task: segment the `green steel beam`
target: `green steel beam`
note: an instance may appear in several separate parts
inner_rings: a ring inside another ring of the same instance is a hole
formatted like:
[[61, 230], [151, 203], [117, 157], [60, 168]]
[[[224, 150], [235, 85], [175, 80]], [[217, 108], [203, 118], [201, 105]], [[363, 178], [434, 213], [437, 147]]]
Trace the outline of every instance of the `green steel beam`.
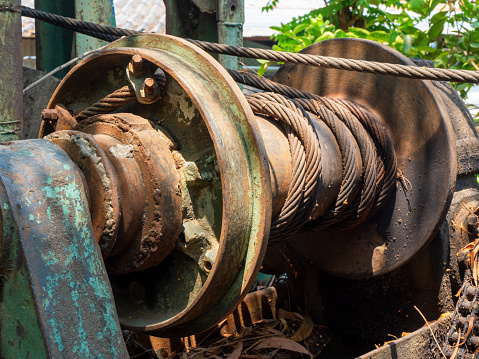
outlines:
[[20, 0], [0, 0], [0, 47], [1, 51], [0, 72], [0, 141], [16, 140], [21, 138], [22, 128], [22, 66], [21, 43], [21, 29]]
[[[189, 38], [238, 46], [243, 46], [244, 5], [244, 0], [217, 0], [216, 4], [214, 0], [164, 0], [166, 7], [166, 33], [183, 38]], [[242, 65], [238, 62], [238, 58], [219, 54], [218, 58], [221, 64], [226, 67], [238, 70], [242, 70]]]
[[164, 0], [166, 8], [166, 32], [169, 34], [180, 37], [215, 42], [218, 40], [217, 33], [217, 25], [215, 13], [206, 12], [202, 12], [194, 2], [190, 0]]
[[[75, 7], [75, 14], [77, 19], [112, 26], [116, 26], [113, 3], [113, 0], [76, 0]], [[85, 35], [77, 33], [76, 36], [76, 54], [80, 55], [88, 51], [107, 45], [107, 42]]]
[[[67, 62], [73, 57], [74, 45], [74, 32], [36, 20], [35, 25], [36, 51], [36, 63], [37, 69], [48, 72]], [[47, 12], [69, 17], [75, 17], [75, 5], [74, 0], [35, 0], [35, 8]], [[55, 76], [61, 79], [67, 73], [69, 69], [67, 68], [56, 73]]]
[[[217, 21], [218, 43], [236, 46], [243, 46], [243, 35], [244, 13], [244, 0], [218, 0], [217, 7]], [[234, 57], [225, 55], [219, 55], [218, 58], [219, 62], [225, 67], [241, 71], [242, 67], [238, 57]]]

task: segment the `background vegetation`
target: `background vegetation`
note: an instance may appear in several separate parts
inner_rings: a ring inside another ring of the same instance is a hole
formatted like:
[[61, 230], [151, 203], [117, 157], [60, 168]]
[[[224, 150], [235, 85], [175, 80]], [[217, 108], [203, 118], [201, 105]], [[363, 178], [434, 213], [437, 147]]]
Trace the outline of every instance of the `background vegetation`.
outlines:
[[[368, 39], [389, 45], [409, 57], [415, 57], [434, 61], [435, 67], [474, 70], [479, 70], [479, 5], [476, 0], [450, 0], [446, 1], [434, 0], [409, 0], [405, 1], [389, 0], [326, 0], [326, 6], [294, 19], [288, 23], [272, 27], [276, 32], [273, 36], [275, 43], [273, 50], [297, 52], [313, 43], [327, 39], [347, 37]], [[466, 84], [451, 83], [464, 99], [472, 85]], [[272, 11], [279, 0], [269, 0], [263, 11]], [[261, 74], [271, 63], [264, 60], [260, 68]]]

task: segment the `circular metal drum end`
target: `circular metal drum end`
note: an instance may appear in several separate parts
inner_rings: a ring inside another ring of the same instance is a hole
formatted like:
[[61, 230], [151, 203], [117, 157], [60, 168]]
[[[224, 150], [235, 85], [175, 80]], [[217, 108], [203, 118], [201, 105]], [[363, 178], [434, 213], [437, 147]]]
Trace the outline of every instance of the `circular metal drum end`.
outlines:
[[[287, 64], [281, 67], [273, 79], [280, 83], [323, 96], [350, 100], [376, 114], [392, 140], [397, 157], [398, 172], [395, 191], [383, 209], [373, 217], [350, 230], [336, 231], [312, 231], [299, 233], [286, 243], [291, 252], [304, 260], [314, 264], [317, 268], [340, 276], [360, 278], [385, 274], [405, 264], [436, 234], [446, 215], [455, 185], [456, 173], [456, 155], [454, 134], [448, 113], [431, 82], [349, 71]], [[415, 64], [399, 52], [375, 42], [357, 39], [335, 39], [320, 42], [304, 49], [302, 53], [411, 65]]]
[[[239, 88], [225, 70], [210, 56], [200, 49], [184, 40], [168, 36], [148, 35], [123, 38], [111, 44], [109, 48], [82, 61], [65, 77], [49, 103], [50, 109], [60, 102], [75, 116], [87, 107], [128, 83], [126, 72], [133, 55], [140, 55], [145, 66], [152, 72], [162, 70], [166, 76], [161, 98], [150, 104], [133, 102], [116, 111], [123, 113], [108, 115], [124, 118], [126, 112], [147, 119], [170, 145], [176, 169], [180, 176], [180, 184], [182, 224], [173, 250], [162, 262], [144, 270], [110, 277], [121, 325], [125, 328], [153, 333], [162, 336], [186, 336], [209, 328], [224, 318], [247, 293], [253, 284], [265, 254], [271, 218], [271, 193], [269, 171], [261, 138], [251, 110]], [[78, 129], [91, 133], [96, 120], [107, 126], [109, 121], [90, 118], [80, 122]], [[93, 135], [104, 148], [107, 142], [103, 135]], [[110, 258], [115, 258], [116, 245]], [[166, 206], [161, 211], [168, 211], [170, 207]], [[123, 197], [124, 206], [129, 204]]]

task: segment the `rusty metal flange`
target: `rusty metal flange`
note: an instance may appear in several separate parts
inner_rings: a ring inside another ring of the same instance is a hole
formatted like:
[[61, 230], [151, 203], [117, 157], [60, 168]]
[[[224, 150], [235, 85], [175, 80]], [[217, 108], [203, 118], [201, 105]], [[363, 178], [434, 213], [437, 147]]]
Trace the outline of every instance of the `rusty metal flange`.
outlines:
[[[403, 265], [410, 259], [436, 234], [446, 215], [455, 185], [457, 170], [454, 132], [446, 108], [431, 82], [345, 71], [288, 64], [281, 67], [273, 79], [278, 82], [323, 96], [350, 100], [376, 113], [387, 131], [395, 147], [399, 169], [396, 192], [390, 199], [385, 208], [373, 217], [351, 230], [337, 231], [307, 232], [296, 235], [287, 244], [291, 251], [321, 269], [337, 275], [349, 277], [367, 277], [386, 273]], [[304, 53], [413, 65], [412, 61], [393, 49], [371, 41], [356, 39], [335, 39], [317, 43], [303, 50]]]
[[[134, 102], [117, 110], [134, 114], [149, 120], [164, 138], [169, 138], [177, 170], [181, 177], [183, 231], [173, 251], [158, 265], [139, 272], [111, 277], [121, 324], [127, 328], [152, 332], [165, 336], [184, 336], [210, 327], [226, 316], [246, 294], [254, 281], [264, 256], [271, 218], [271, 193], [269, 175], [264, 148], [250, 108], [238, 87], [222, 67], [205, 52], [183, 40], [167, 36], [148, 35], [120, 39], [105, 50], [82, 61], [64, 78], [47, 107], [54, 108], [56, 103], [62, 103], [74, 115], [128, 83], [125, 70], [133, 55], [140, 55], [145, 62], [164, 71], [166, 80], [161, 99], [153, 104], [141, 104]], [[53, 129], [43, 126], [42, 134], [46, 134]], [[99, 135], [94, 138], [103, 146]]]
[[172, 154], [157, 132], [151, 126], [147, 120], [130, 114], [116, 114], [114, 115], [97, 115], [81, 122], [75, 129], [92, 135], [103, 149], [115, 169], [124, 202], [118, 238], [119, 243], [113, 249], [110, 256], [106, 260], [106, 265], [110, 274], [121, 274], [144, 269], [159, 264], [173, 249], [181, 229], [181, 198], [179, 190], [179, 177], [176, 171]]
[[103, 258], [108, 257], [115, 243], [120, 219], [120, 199], [117, 176], [110, 162], [101, 148], [91, 135], [77, 131], [69, 131], [64, 130], [57, 131], [45, 137], [45, 138], [62, 148], [81, 170], [85, 178], [94, 233], [101, 250]]

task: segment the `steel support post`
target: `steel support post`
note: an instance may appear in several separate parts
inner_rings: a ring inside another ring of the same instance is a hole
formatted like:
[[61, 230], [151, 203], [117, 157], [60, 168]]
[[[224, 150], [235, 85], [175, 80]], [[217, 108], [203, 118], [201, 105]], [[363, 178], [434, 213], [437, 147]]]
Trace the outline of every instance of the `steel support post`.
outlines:
[[[37, 20], [35, 21], [36, 55], [36, 63], [37, 69], [48, 72], [69, 61], [72, 57], [74, 33], [72, 31], [63, 29], [59, 27]], [[75, 5], [74, 0], [65, 0], [61, 1], [55, 0], [35, 0], [35, 8], [47, 12], [70, 17], [75, 17]], [[61, 79], [70, 70], [67, 68], [56, 73], [54, 76]]]
[[22, 128], [22, 79], [21, 28], [20, 0], [0, 0], [0, 86], [0, 141], [17, 140], [21, 138]]
[[[168, 34], [184, 38], [188, 38], [239, 46], [243, 45], [244, 2], [244, 0], [218, 0], [215, 5], [214, 1], [201, 0], [165, 0], [167, 12], [166, 21], [166, 30]], [[225, 55], [219, 55], [218, 58], [222, 65], [229, 68], [240, 70], [242, 67], [237, 58]]]
[[[116, 26], [113, 3], [113, 0], [75, 0], [75, 14], [77, 19], [107, 25]], [[78, 33], [76, 35], [76, 54], [80, 55], [86, 52], [103, 46], [107, 44], [107, 42], [85, 35]]]
[[217, 40], [216, 17], [213, 11], [202, 11], [192, 0], [164, 0], [166, 8], [166, 32], [168, 34], [184, 38], [188, 38], [216, 42]]
[[[217, 7], [217, 21], [218, 43], [236, 46], [243, 46], [243, 35], [244, 13], [244, 0], [218, 0]], [[234, 57], [225, 55], [219, 55], [218, 58], [219, 62], [225, 67], [241, 71], [242, 67], [238, 57]]]

